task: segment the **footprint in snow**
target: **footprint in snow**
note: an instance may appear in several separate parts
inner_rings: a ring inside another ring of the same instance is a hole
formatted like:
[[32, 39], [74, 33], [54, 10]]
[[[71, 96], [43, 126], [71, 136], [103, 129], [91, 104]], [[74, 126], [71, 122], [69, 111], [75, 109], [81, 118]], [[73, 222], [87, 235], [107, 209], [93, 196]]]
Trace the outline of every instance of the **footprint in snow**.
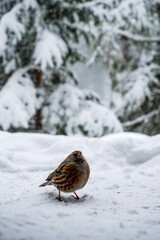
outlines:
[[[85, 201], [86, 200], [92, 199], [93, 197], [86, 194], [79, 198], [78, 200], [73, 197], [73, 195], [68, 196], [64, 197], [66, 196], [61, 196], [61, 198], [62, 202], [69, 203], [80, 203]], [[60, 201], [56, 198], [58, 197], [57, 193], [51, 192], [48, 193], [48, 198], [53, 200], [54, 201], [58, 202]]]

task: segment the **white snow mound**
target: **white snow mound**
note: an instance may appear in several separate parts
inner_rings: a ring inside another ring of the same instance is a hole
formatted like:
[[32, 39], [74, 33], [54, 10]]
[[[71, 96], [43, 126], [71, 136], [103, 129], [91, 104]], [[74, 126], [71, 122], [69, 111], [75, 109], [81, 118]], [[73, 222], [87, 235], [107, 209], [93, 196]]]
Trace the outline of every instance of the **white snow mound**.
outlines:
[[[94, 239], [125, 240], [136, 239], [145, 240], [149, 239], [156, 240], [160, 237], [160, 193], [159, 189], [160, 177], [160, 134], [152, 137], [136, 133], [117, 133], [98, 138], [90, 138], [79, 136], [54, 136], [45, 134], [23, 133], [14, 133], [0, 132], [0, 176], [1, 180], [0, 191], [1, 195], [0, 202], [0, 239], [6, 240], [7, 239], [55, 239]], [[69, 194], [62, 193], [62, 203], [56, 199], [58, 192], [54, 186], [50, 186], [43, 188], [37, 188], [45, 179], [61, 162], [64, 158], [74, 150], [81, 150], [90, 165], [91, 171], [91, 175], [89, 181], [86, 186], [77, 193], [81, 199], [78, 201]]]

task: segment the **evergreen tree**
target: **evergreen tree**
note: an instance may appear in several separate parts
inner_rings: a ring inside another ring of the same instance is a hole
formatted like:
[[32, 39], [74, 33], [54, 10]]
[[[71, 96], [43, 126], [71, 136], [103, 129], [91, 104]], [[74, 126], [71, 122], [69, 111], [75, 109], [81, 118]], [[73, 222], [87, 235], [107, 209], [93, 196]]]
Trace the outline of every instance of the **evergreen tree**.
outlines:
[[[0, 21], [0, 68], [1, 72], [0, 77], [0, 127], [5, 130], [28, 129], [35, 129], [58, 134], [70, 134], [79, 133], [91, 136], [100, 136], [111, 132], [123, 130], [121, 125], [112, 112], [106, 109], [100, 100], [95, 100], [94, 94], [84, 92], [78, 88], [78, 83], [74, 75], [69, 69], [69, 65], [77, 62], [85, 60], [85, 53], [79, 46], [80, 41], [83, 39], [88, 43], [94, 37], [97, 27], [103, 20], [103, 11], [102, 4], [97, 1], [89, 1], [79, 0], [73, 1], [67, 0], [63, 1], [59, 0], [23, 0], [21, 1], [9, 1], [1, 2], [1, 9], [3, 9]], [[98, 111], [101, 113], [101, 120], [99, 116], [93, 116]], [[75, 121], [81, 114], [81, 120]], [[87, 110], [88, 115], [84, 116]], [[94, 130], [96, 124], [98, 127]], [[109, 120], [113, 117], [113, 121]], [[93, 115], [93, 108], [95, 112]]]
[[[106, 20], [100, 33], [95, 45], [95, 50], [90, 60], [90, 64], [95, 61], [100, 59], [107, 68], [112, 81], [112, 87], [113, 93], [112, 106], [115, 110], [118, 116], [123, 123], [124, 129], [131, 131], [137, 131], [149, 134], [154, 134], [160, 132], [160, 110], [159, 106], [160, 98], [160, 64], [159, 60], [160, 54], [160, 4], [159, 0], [148, 1], [142, 0], [120, 0], [116, 1], [112, 0], [107, 2], [103, 1], [106, 11]], [[117, 93], [119, 93], [118, 102], [117, 101]], [[120, 99], [121, 99], [122, 104], [118, 104]]]

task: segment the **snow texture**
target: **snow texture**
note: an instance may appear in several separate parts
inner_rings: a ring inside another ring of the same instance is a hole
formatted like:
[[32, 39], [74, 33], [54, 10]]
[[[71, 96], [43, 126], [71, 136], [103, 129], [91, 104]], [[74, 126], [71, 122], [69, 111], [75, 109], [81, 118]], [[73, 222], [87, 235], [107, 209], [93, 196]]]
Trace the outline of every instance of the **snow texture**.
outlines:
[[139, 0], [126, 0], [114, 2], [116, 1], [112, 0], [108, 4], [107, 18], [110, 23], [112, 24], [112, 23], [116, 25], [116, 28], [113, 28], [113, 31], [117, 30], [128, 29], [130, 28], [130, 31], [133, 32], [137, 31], [140, 33], [142, 33], [144, 29], [151, 35], [153, 34], [154, 35], [159, 28], [159, 26], [158, 17], [154, 15], [154, 17], [152, 17], [148, 14], [148, 10], [147, 7], [151, 7], [150, 6], [148, 2], [148, 6], [145, 1]]
[[[1, 179], [0, 190], [1, 195], [0, 202], [0, 240], [39, 239], [59, 239], [63, 240], [68, 239], [93, 239], [126, 240], [140, 239], [141, 240], [155, 240], [159, 239], [160, 233], [160, 194], [159, 190], [160, 176], [160, 134], [153, 137], [140, 134], [132, 133], [119, 133], [113, 134], [100, 138], [89, 138], [77, 136], [54, 136], [42, 134], [14, 133], [0, 132], [0, 175]], [[81, 199], [78, 201], [69, 194], [62, 193], [62, 203], [56, 199], [58, 192], [56, 188], [52, 186], [42, 188], [38, 188], [51, 171], [55, 169], [68, 154], [77, 149], [81, 150], [89, 163], [91, 170], [91, 175], [89, 181], [86, 186], [77, 193]]]
[[65, 42], [56, 34], [45, 29], [41, 34], [40, 39], [37, 44], [35, 50], [34, 56], [35, 60], [35, 64], [40, 64], [43, 71], [44, 70], [48, 67], [46, 66], [53, 67], [54, 67], [54, 63], [57, 67], [60, 67], [63, 62], [63, 57], [65, 54], [67, 50], [67, 48]]
[[22, 33], [24, 33], [24, 25], [18, 21], [17, 16], [21, 10], [21, 4], [17, 4], [12, 10], [7, 13], [1, 18], [0, 25], [0, 49], [1, 53], [8, 47], [7, 42], [7, 31], [14, 33], [14, 38], [12, 40], [13, 43], [17, 43], [16, 42], [21, 40], [22, 36]]
[[153, 63], [149, 64], [147, 63], [150, 62], [153, 57], [152, 56], [148, 56], [143, 52], [140, 59], [139, 68], [133, 71], [128, 74], [127, 72], [121, 73], [117, 73], [117, 77], [118, 81], [122, 82], [125, 81], [125, 83], [123, 87], [123, 92], [125, 92], [123, 103], [121, 107], [129, 112], [134, 111], [137, 109], [148, 99], [152, 100], [153, 96], [153, 95], [151, 87], [152, 85], [157, 83], [158, 85], [158, 80], [155, 76], [154, 70], [159, 67], [157, 65]]
[[[79, 87], [83, 89], [86, 89], [94, 91], [94, 92], [99, 94], [103, 100], [105, 104], [108, 108], [110, 107], [112, 94], [111, 91], [111, 87], [112, 81], [109, 75], [107, 70], [102, 66], [102, 64], [96, 62], [89, 67], [85, 64], [87, 63], [79, 63], [75, 64], [70, 67], [77, 79], [78, 79]], [[84, 47], [83, 43], [81, 47], [84, 48]], [[87, 48], [86, 51], [87, 53]]]
[[110, 110], [106, 108], [106, 106], [100, 103], [100, 99], [98, 95], [91, 91], [85, 91], [81, 90], [76, 87], [69, 84], [62, 84], [54, 91], [49, 100], [49, 106], [46, 107], [44, 111], [44, 123], [50, 131], [54, 134], [59, 134], [58, 130], [63, 129], [67, 135], [79, 134], [86, 135], [92, 137], [99, 137], [112, 132], [118, 132], [123, 131], [121, 124], [114, 114]]
[[20, 69], [14, 73], [8, 80], [6, 84], [0, 92], [0, 127], [2, 127], [2, 129], [6, 130], [13, 126], [17, 128], [21, 127], [25, 128], [29, 127], [28, 126], [29, 121], [34, 114], [35, 114], [37, 101], [36, 98], [36, 91], [34, 87], [33, 83], [28, 74], [27, 74], [25, 69]]

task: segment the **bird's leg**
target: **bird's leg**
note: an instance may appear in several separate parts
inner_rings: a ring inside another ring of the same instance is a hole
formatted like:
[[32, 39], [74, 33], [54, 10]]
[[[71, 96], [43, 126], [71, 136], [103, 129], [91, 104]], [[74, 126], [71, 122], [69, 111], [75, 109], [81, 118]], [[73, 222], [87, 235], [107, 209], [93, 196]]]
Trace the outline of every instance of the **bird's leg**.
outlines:
[[59, 192], [59, 202], [61, 200], [60, 195], [60, 189]]
[[75, 199], [79, 200], [80, 199], [76, 193], [76, 192], [73, 193], [77, 196], [76, 197], [73, 195], [72, 195]]
[[62, 201], [60, 195], [60, 189], [59, 191], [59, 197], [56, 198], [60, 201]]
[[76, 195], [76, 199], [80, 199], [78, 195], [77, 196], [76, 192], [73, 193]]

